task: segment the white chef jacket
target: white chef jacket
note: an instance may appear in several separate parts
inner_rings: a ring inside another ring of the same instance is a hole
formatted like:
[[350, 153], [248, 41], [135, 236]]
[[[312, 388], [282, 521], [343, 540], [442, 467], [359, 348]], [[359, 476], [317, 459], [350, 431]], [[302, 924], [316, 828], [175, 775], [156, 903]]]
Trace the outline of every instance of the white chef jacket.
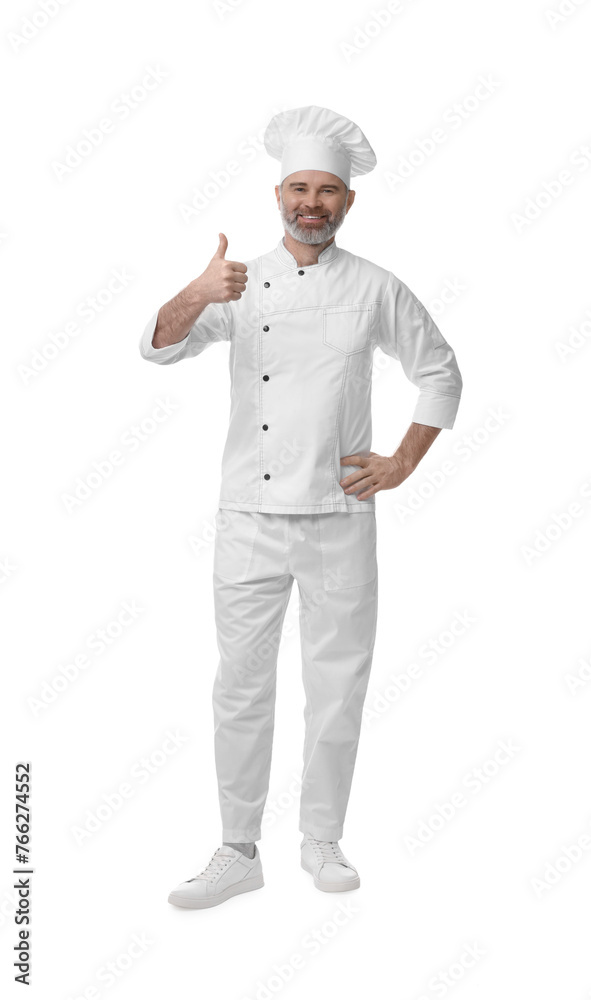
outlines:
[[420, 390], [412, 421], [451, 430], [458, 410], [463, 381], [452, 349], [422, 304], [402, 281], [383, 267], [338, 247], [334, 241], [320, 253], [317, 263], [300, 267], [282, 238], [274, 250], [248, 262], [247, 286], [240, 300], [207, 305], [182, 341], [158, 350], [151, 345], [158, 312], [148, 322], [139, 344], [143, 359], [168, 365], [200, 354], [215, 341], [230, 341], [231, 404], [228, 434], [222, 458], [219, 508], [274, 513], [312, 514], [337, 511], [363, 513], [375, 509], [375, 494], [363, 501], [344, 493], [339, 481], [360, 467], [340, 464], [340, 457], [372, 449], [371, 399], [373, 355], [376, 346], [400, 362], [408, 379]]

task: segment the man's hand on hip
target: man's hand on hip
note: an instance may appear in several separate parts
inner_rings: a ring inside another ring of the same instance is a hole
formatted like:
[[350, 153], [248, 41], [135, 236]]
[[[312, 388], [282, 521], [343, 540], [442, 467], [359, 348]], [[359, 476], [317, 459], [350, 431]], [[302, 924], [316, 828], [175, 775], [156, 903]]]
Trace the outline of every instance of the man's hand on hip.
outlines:
[[348, 465], [360, 465], [360, 469], [352, 473], [340, 481], [345, 493], [350, 494], [361, 490], [357, 497], [358, 500], [366, 499], [381, 490], [394, 488], [402, 483], [410, 473], [404, 470], [398, 460], [393, 457], [382, 456], [370, 451], [368, 458], [358, 454], [342, 457], [341, 464]]
[[341, 464], [362, 466], [339, 482], [345, 493], [358, 493], [357, 500], [367, 499], [379, 491], [397, 487], [412, 473], [439, 433], [441, 428], [420, 424], [413, 421], [393, 456], [383, 456], [373, 452], [350, 455], [341, 457]]

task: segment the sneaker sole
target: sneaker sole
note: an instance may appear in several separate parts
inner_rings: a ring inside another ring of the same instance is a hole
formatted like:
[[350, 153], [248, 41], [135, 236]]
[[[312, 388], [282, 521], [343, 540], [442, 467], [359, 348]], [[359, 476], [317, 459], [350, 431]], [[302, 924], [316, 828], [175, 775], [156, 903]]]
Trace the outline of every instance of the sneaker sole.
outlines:
[[242, 882], [229, 886], [216, 896], [203, 899], [192, 899], [189, 897], [177, 895], [171, 893], [168, 898], [168, 902], [178, 907], [187, 908], [208, 908], [220, 904], [233, 896], [263, 887], [264, 881], [262, 874], [253, 878], [243, 880]]
[[346, 891], [356, 889], [360, 887], [360, 877], [358, 876], [354, 879], [341, 883], [333, 883], [321, 882], [314, 874], [313, 870], [306, 865], [302, 859], [301, 866], [304, 870], [313, 875], [314, 883], [315, 887], [321, 891], [332, 892]]

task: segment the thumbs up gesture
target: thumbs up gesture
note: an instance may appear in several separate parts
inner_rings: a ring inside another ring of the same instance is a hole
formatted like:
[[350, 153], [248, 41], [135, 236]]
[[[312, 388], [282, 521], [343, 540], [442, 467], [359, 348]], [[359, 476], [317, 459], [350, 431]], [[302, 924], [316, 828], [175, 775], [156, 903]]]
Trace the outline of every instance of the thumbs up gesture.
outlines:
[[242, 263], [224, 259], [228, 244], [227, 236], [220, 232], [218, 246], [205, 271], [194, 282], [195, 289], [209, 302], [226, 302], [239, 300], [246, 288], [247, 276], [247, 266]]

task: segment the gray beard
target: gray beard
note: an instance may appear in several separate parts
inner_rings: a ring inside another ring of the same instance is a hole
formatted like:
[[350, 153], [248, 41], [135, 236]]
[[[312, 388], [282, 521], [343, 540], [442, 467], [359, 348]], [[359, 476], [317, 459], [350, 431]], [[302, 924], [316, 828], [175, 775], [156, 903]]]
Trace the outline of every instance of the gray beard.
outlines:
[[292, 238], [302, 243], [311, 245], [325, 242], [331, 239], [341, 226], [346, 216], [346, 205], [344, 205], [340, 213], [328, 218], [321, 227], [305, 227], [298, 222], [297, 216], [291, 220], [281, 198], [280, 207], [281, 218], [285, 229]]

